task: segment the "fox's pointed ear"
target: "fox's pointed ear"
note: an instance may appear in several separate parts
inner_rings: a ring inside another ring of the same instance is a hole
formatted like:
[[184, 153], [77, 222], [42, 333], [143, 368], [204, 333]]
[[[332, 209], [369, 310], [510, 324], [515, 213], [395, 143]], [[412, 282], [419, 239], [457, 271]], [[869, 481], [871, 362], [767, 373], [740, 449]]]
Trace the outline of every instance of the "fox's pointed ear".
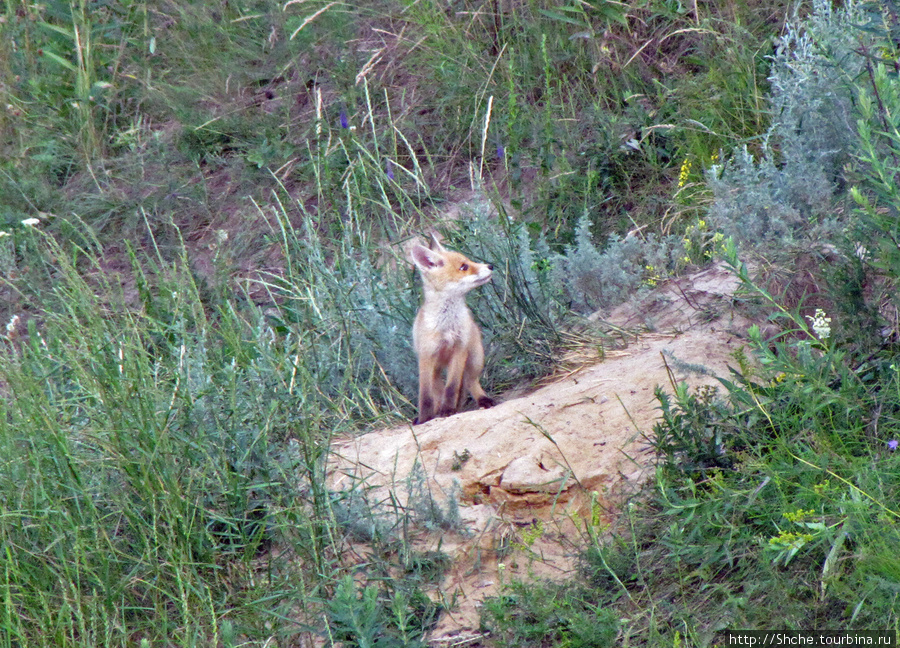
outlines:
[[441, 244], [435, 233], [432, 233], [432, 249], [438, 252], [445, 252], [445, 250]]
[[419, 244], [416, 244], [410, 248], [410, 257], [416, 266], [423, 270], [428, 270], [443, 265], [443, 259], [433, 251]]

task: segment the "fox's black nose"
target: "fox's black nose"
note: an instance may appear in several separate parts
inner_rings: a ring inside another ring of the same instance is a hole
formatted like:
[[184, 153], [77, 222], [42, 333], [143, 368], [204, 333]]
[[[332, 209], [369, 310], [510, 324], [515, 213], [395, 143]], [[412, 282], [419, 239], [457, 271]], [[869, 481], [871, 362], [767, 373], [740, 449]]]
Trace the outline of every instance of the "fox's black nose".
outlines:
[[487, 266], [489, 270], [493, 270], [493, 266], [492, 264], [488, 264]]

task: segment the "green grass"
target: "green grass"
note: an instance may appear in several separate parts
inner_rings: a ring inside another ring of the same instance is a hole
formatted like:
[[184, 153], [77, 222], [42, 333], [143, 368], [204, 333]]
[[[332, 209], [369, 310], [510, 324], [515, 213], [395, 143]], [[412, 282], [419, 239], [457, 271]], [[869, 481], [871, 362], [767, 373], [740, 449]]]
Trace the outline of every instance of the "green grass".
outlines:
[[[206, 218], [220, 196], [198, 191], [218, 171], [230, 178], [229, 207], [239, 195], [268, 200], [272, 171], [291, 189], [308, 194], [315, 185], [316, 209], [323, 221], [338, 221], [348, 182], [379, 224], [385, 209], [405, 221], [421, 219], [423, 209], [469, 184], [468, 162], [474, 159], [487, 187], [496, 182], [537, 226], [565, 239], [574, 219], [586, 210], [603, 233], [672, 217], [665, 203], [684, 158], [702, 168], [719, 149], [758, 135], [764, 127], [765, 53], [775, 17], [771, 8], [717, 3], [696, 15], [662, 2], [563, 7], [537, 2], [483, 14], [477, 3], [463, 3], [449, 13], [431, 4], [369, 3], [350, 13], [343, 5], [320, 2], [284, 5], [263, 0], [239, 7], [151, 2], [99, 7], [89, 2], [7, 3], [4, 101], [13, 108], [4, 112], [5, 138], [4, 209], [10, 221], [20, 212], [68, 210], [73, 190], [78, 214], [98, 230], [132, 219], [139, 209], [163, 223], [173, 211], [191, 219]], [[389, 160], [396, 173], [389, 183], [384, 177]], [[129, 191], [138, 182], [144, 191]]]
[[[23, 645], [122, 645], [138, 639], [182, 645], [215, 642], [224, 620], [244, 634], [257, 637], [265, 633], [265, 619], [279, 615], [288, 598], [315, 594], [315, 574], [324, 571], [335, 553], [335, 539], [327, 534], [328, 496], [314, 486], [302, 492], [301, 482], [320, 484], [324, 446], [312, 413], [297, 421], [289, 387], [290, 357], [264, 330], [223, 312], [216, 324], [206, 317], [191, 279], [172, 269], [171, 284], [154, 284], [154, 304], [144, 312], [123, 308], [121, 289], [101, 273], [92, 250], [76, 251], [80, 268], [76, 270], [71, 252], [56, 245], [50, 237], [34, 231], [38, 249], [54, 267], [55, 288], [42, 298], [49, 310], [8, 343], [0, 371], [7, 395], [0, 431], [4, 451], [3, 534], [6, 557], [3, 596], [11, 613], [2, 624], [5, 637]], [[296, 552], [296, 562], [274, 560], [285, 551]], [[263, 604], [273, 596], [282, 603]]]
[[[399, 245], [432, 227], [442, 208], [464, 196], [469, 208], [446, 233], [450, 245], [495, 266], [495, 280], [470, 298], [488, 345], [488, 390], [498, 391], [546, 376], [566, 345], [598, 340], [595, 333], [573, 334], [574, 310], [612, 293], [578, 293], [579, 279], [609, 275], [628, 293], [717, 253], [722, 241], [701, 222], [712, 199], [703, 170], [743, 145], [759, 154], [769, 126], [768, 57], [786, 16], [783, 4], [720, 1], [692, 6], [660, 0], [631, 3], [369, 2], [358, 7], [324, 2], [176, 3], [172, 2], [6, 1], [0, 26], [0, 217], [0, 321], [9, 322], [0, 356], [0, 598], [0, 642], [7, 645], [295, 645], [309, 634], [348, 646], [421, 646], [440, 609], [430, 601], [447, 557], [411, 550], [410, 528], [452, 528], [458, 521], [453, 504], [438, 510], [414, 474], [408, 477], [415, 504], [405, 511], [368, 500], [363, 486], [338, 494], [325, 487], [325, 461], [332, 436], [411, 418], [416, 385], [409, 331], [419, 297], [418, 283]], [[900, 390], [896, 369], [897, 191], [895, 49], [875, 14], [865, 15], [876, 35], [866, 74], [849, 82], [862, 138], [838, 184], [855, 187], [856, 212], [840, 204], [843, 252], [827, 301], [835, 335], [827, 342], [813, 335], [803, 301], [793, 311], [769, 293], [753, 293], [792, 331], [775, 348], [756, 343], [763, 368], [738, 358], [741, 371], [718, 393], [659, 392], [662, 421], [654, 435], [661, 462], [656, 479], [607, 538], [596, 524], [584, 522], [584, 579], [564, 585], [519, 584], [486, 605], [485, 626], [509, 646], [709, 645], [724, 628], [768, 627], [773, 617], [790, 626], [896, 631], [898, 456], [886, 443], [896, 438]], [[354, 573], [342, 558], [350, 540], [370, 542], [373, 558]]]
[[[754, 284], [732, 245], [725, 256], [751, 296], [769, 305], [785, 329], [780, 340], [762, 340], [758, 329], [750, 331], [754, 361], [738, 350], [734, 357], [734, 373], [717, 388], [706, 387], [692, 393], [684, 383], [656, 391], [662, 417], [649, 438], [660, 460], [653, 483], [631, 502], [612, 530], [584, 520], [583, 580], [562, 585], [513, 583], [510, 592], [486, 604], [484, 625], [512, 646], [558, 645], [716, 645], [725, 631], [742, 629], [839, 632], [877, 632], [896, 638], [899, 618], [898, 584], [900, 561], [892, 549], [900, 539], [900, 453], [896, 451], [900, 432], [900, 379], [895, 345], [884, 345], [877, 351], [855, 344], [863, 335], [836, 329], [855, 323], [849, 317], [829, 321], [781, 306], [778, 299]], [[611, 615], [619, 620], [617, 634], [593, 633], [599, 643], [584, 643], [575, 630], [587, 614], [596, 624]], [[881, 276], [893, 288], [897, 276]], [[885, 238], [887, 229], [878, 227], [876, 237]]]

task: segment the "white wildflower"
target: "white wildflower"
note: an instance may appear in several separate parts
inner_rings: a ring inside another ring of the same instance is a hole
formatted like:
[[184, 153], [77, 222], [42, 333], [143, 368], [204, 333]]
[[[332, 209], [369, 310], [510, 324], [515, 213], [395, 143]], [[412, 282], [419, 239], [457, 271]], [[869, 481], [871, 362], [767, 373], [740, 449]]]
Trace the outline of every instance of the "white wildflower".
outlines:
[[12, 235], [8, 232], [4, 231], [0, 231], [0, 239], [11, 236]]
[[40, 223], [40, 219], [36, 218], [28, 218], [21, 221], [21, 225], [32, 227], [36, 226]]
[[811, 321], [813, 330], [818, 338], [822, 340], [825, 340], [830, 337], [831, 331], [830, 324], [832, 320], [825, 313], [821, 308], [818, 308], [813, 316], [806, 316]]
[[20, 315], [13, 315], [12, 317], [6, 325], [6, 329], [7, 335], [11, 336], [15, 334], [18, 324], [20, 320]]

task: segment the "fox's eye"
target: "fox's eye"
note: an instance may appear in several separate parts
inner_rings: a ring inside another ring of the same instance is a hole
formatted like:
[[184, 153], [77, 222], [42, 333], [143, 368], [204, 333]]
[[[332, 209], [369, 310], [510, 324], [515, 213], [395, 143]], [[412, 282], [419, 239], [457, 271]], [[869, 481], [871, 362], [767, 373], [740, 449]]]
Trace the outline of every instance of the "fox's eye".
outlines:
[[468, 264], [464, 263], [460, 266], [459, 270], [464, 272], [468, 270], [469, 268]]

